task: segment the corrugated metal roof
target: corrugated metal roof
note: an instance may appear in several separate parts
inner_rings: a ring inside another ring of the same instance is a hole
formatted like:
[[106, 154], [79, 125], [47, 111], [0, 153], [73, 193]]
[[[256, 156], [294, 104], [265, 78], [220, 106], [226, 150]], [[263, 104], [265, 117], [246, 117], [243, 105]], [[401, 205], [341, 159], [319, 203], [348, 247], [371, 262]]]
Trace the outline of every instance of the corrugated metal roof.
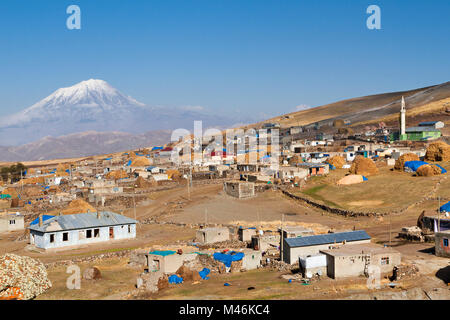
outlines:
[[63, 230], [81, 229], [99, 227], [119, 225], [128, 224], [134, 224], [138, 222], [133, 219], [127, 217], [113, 212], [106, 211], [100, 213], [100, 218], [97, 218], [97, 213], [90, 213], [92, 212], [85, 213], [66, 215], [56, 216], [43, 222], [42, 228], [38, 224], [30, 226], [30, 230], [33, 230], [42, 232], [46, 232], [48, 226], [53, 222], [57, 222]]
[[345, 241], [349, 242], [353, 241], [368, 240], [372, 238], [363, 230], [357, 230], [359, 231], [344, 232], [310, 236], [297, 238], [286, 238], [285, 240], [286, 244], [290, 247], [301, 247], [317, 245], [325, 244], [338, 243]]
[[418, 127], [411, 127], [406, 129], [406, 132], [435, 132], [440, 130], [433, 128], [435, 127], [420, 126]]

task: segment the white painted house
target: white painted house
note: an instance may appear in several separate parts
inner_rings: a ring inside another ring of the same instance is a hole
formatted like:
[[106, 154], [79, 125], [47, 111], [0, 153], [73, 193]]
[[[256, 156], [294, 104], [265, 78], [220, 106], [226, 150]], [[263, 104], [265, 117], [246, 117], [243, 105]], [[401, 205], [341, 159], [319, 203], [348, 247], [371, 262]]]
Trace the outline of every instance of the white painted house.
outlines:
[[42, 215], [37, 221], [30, 223], [30, 243], [39, 248], [46, 249], [69, 247], [75, 247], [80, 245], [124, 239], [136, 238], [136, 225], [137, 221], [119, 214], [105, 211], [106, 212], [90, 213], [92, 212], [76, 214], [55, 216], [43, 221]]

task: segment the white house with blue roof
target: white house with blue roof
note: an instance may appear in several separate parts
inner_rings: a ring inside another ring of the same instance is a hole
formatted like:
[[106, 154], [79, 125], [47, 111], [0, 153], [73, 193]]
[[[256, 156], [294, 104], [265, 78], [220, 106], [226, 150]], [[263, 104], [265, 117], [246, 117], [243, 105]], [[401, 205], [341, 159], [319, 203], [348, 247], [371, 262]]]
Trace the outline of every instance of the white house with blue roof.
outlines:
[[116, 240], [131, 239], [136, 237], [136, 227], [137, 221], [119, 214], [105, 211], [95, 213], [91, 212], [85, 213], [67, 215], [49, 216], [41, 216], [30, 224], [30, 243], [39, 248], [48, 249], [67, 247], [72, 247], [82, 245]]
[[306, 257], [309, 255], [317, 255], [321, 250], [325, 250], [344, 245], [360, 244], [365, 243], [370, 243], [371, 237], [363, 230], [356, 231], [333, 233], [293, 238], [284, 238], [283, 247], [283, 261], [290, 264], [293, 264], [299, 261], [299, 257]]

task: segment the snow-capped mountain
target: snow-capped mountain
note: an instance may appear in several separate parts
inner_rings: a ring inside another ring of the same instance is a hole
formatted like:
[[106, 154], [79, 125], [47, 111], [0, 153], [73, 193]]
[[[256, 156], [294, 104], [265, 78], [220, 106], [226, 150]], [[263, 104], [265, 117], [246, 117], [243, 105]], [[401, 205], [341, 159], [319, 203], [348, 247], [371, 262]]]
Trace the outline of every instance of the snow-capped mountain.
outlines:
[[28, 108], [16, 114], [0, 118], [0, 137], [5, 145], [19, 145], [36, 141], [44, 137], [55, 137], [88, 131], [105, 132], [115, 131], [136, 134], [156, 130], [171, 130], [179, 128], [185, 128], [189, 130], [193, 127], [193, 120], [203, 120], [204, 127], [218, 125], [222, 127], [235, 123], [236, 119], [225, 119], [214, 114], [205, 112], [202, 108], [189, 108], [183, 107], [175, 108], [148, 106], [122, 93], [103, 80], [91, 79], [66, 88], [58, 89], [49, 96]]

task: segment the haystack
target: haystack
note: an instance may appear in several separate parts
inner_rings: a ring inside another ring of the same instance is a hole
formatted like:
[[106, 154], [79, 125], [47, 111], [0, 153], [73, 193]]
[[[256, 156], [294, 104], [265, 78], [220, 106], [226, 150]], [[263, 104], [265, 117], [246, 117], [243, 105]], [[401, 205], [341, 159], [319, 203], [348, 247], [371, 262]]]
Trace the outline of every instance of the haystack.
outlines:
[[169, 179], [176, 180], [180, 180], [182, 177], [181, 173], [178, 170], [174, 169], [170, 169], [166, 171], [166, 175], [167, 174]]
[[152, 178], [153, 182], [148, 181], [146, 180], [142, 177], [138, 177], [136, 181], [135, 182], [135, 186], [138, 188], [144, 188], [142, 189], [149, 188], [155, 186], [155, 182], [157, 182], [153, 179]]
[[396, 170], [404, 171], [404, 163], [408, 161], [420, 161], [420, 160], [417, 154], [411, 153], [407, 153], [402, 155], [396, 160], [394, 167], [395, 171]]
[[44, 176], [39, 176], [41, 177], [35, 177], [23, 179], [20, 181], [18, 182], [21, 184], [23, 183], [24, 185], [29, 184], [44, 184], [45, 180]]
[[336, 119], [338, 120], [334, 120], [333, 123], [333, 127], [338, 128], [340, 128], [344, 126], [345, 124], [344, 120], [340, 119]]
[[346, 164], [346, 159], [341, 156], [337, 155], [330, 158], [329, 158], [327, 162], [332, 165], [338, 169], [342, 168], [342, 166]]
[[337, 185], [349, 185], [361, 183], [364, 181], [362, 175], [356, 175], [352, 174], [344, 177], [337, 182]]
[[294, 166], [299, 163], [302, 163], [303, 162], [302, 158], [299, 155], [295, 155], [289, 159], [289, 162], [288, 160], [289, 165]]
[[436, 174], [434, 169], [433, 167], [437, 168], [437, 167], [426, 164], [428, 165], [423, 165], [418, 168], [416, 172], [418, 176], [424, 176], [426, 177], [433, 176]]
[[143, 156], [139, 156], [139, 157], [134, 158], [130, 166], [133, 167], [140, 167], [152, 165], [151, 164], [149, 160], [149, 159]]
[[340, 128], [338, 130], [338, 134], [349, 134], [349, 135], [354, 133], [353, 129], [351, 128], [345, 127]]
[[425, 160], [430, 161], [450, 161], [450, 146], [446, 143], [441, 141], [437, 141], [437, 142], [432, 143], [428, 146], [427, 151], [425, 156]]
[[355, 174], [367, 176], [370, 176], [378, 174], [378, 169], [375, 164], [373, 160], [366, 158], [362, 156], [357, 156], [353, 162], [353, 163], [349, 171], [350, 173]]
[[117, 180], [118, 179], [126, 178], [128, 177], [127, 173], [123, 170], [113, 170], [115, 171], [111, 171], [106, 174], [106, 178], [109, 179], [113, 179]]
[[92, 212], [97, 212], [97, 210], [85, 201], [81, 199], [77, 199], [72, 201], [71, 201], [67, 209], [62, 210], [62, 214], [66, 215], [73, 214], [83, 213]]

